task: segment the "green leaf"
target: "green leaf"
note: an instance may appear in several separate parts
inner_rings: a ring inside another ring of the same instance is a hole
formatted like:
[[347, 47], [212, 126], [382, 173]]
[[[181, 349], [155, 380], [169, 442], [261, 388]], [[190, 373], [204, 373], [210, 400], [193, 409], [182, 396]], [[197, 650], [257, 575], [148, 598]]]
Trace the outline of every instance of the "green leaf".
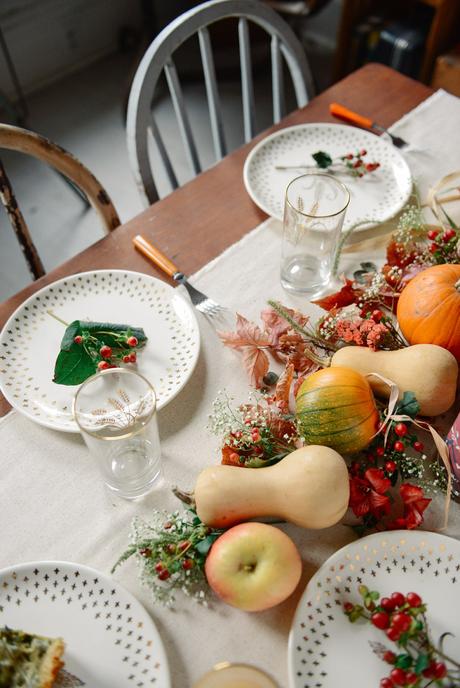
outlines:
[[95, 361], [86, 351], [83, 346], [74, 344], [71, 351], [61, 350], [59, 353], [55, 363], [53, 382], [64, 385], [76, 385], [80, 384], [97, 371], [97, 365]]
[[414, 670], [415, 673], [419, 675], [429, 666], [430, 662], [428, 655], [423, 654], [419, 654], [415, 663]]
[[322, 169], [326, 169], [332, 165], [332, 160], [331, 156], [327, 153], [323, 151], [319, 151], [311, 155], [315, 161], [318, 167]]
[[216, 533], [212, 533], [208, 535], [195, 546], [195, 548], [201, 555], [206, 556], [210, 549], [212, 545], [218, 537], [222, 534], [218, 532]]
[[395, 411], [395, 415], [407, 415], [414, 419], [420, 410], [420, 406], [416, 398], [414, 393], [410, 391], [405, 391], [402, 399], [397, 405]]
[[411, 668], [413, 660], [411, 656], [408, 654], [401, 654], [399, 655], [398, 655], [395, 661], [395, 667], [405, 669]]
[[112, 347], [120, 346], [115, 337], [126, 334], [126, 338], [132, 335], [137, 338], [140, 346], [144, 345], [147, 340], [144, 330], [141, 328], [134, 327], [124, 324], [120, 324], [75, 320], [67, 328], [61, 342], [61, 350], [70, 350], [74, 341], [75, 336], [87, 333], [100, 340], [100, 342]]
[[369, 594], [370, 599], [374, 601], [377, 601], [380, 597], [380, 593], [376, 591], [371, 591]]

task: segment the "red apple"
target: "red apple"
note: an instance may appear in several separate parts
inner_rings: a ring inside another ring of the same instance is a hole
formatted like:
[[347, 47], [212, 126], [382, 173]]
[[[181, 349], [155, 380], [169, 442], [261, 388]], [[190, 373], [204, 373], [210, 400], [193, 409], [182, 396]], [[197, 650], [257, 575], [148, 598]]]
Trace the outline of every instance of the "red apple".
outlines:
[[232, 527], [216, 540], [211, 549], [206, 560], [205, 571], [209, 585], [222, 600], [231, 605], [246, 611], [261, 611], [277, 605], [291, 595], [300, 580], [302, 565], [300, 555], [293, 541], [282, 531], [272, 526], [261, 523], [249, 522]]

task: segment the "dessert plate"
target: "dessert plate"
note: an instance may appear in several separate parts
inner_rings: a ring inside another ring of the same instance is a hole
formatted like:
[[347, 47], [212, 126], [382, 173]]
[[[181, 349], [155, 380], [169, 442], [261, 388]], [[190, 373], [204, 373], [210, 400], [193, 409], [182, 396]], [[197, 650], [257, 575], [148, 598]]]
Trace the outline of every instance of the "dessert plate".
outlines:
[[460, 618], [458, 614], [458, 598], [460, 591], [460, 544], [458, 540], [430, 532], [416, 531], [391, 531], [368, 536], [346, 546], [331, 556], [310, 580], [296, 610], [289, 638], [289, 678], [291, 688], [336, 688], [341, 685], [362, 688], [377, 687], [381, 678], [388, 675], [391, 667], [373, 653], [370, 643], [383, 643], [392, 651], [396, 646], [385, 638], [383, 633], [370, 624], [359, 621], [351, 624], [343, 611], [343, 604], [348, 601], [355, 603], [361, 602], [357, 587], [362, 584], [386, 597], [397, 590], [403, 594], [416, 591], [427, 604], [427, 619], [432, 638], [436, 641], [446, 630], [453, 634], [444, 640], [444, 649], [449, 656], [457, 658], [460, 633]]
[[[298, 125], [282, 129], [260, 141], [247, 157], [244, 168], [244, 183], [251, 198], [263, 211], [279, 220], [283, 220], [285, 189], [292, 179], [307, 172], [328, 172], [315, 167], [311, 155], [319, 151], [325, 151], [334, 158], [363, 149], [367, 150], [366, 161], [380, 163], [380, 168], [360, 178], [341, 173], [333, 174], [348, 187], [351, 198], [343, 226], [344, 231], [357, 222], [367, 222], [355, 230], [368, 228], [393, 217], [408, 201], [412, 188], [412, 176], [408, 165], [399, 150], [382, 138], [356, 127], [338, 124], [317, 123]], [[276, 170], [277, 165], [308, 165], [309, 169], [299, 168], [287, 170]]]
[[140, 353], [135, 368], [154, 385], [157, 397], [157, 408], [161, 409], [177, 395], [191, 376], [198, 358], [200, 344], [199, 329], [192, 306], [173, 288], [155, 277], [140, 273], [120, 270], [99, 270], [70, 276], [46, 286], [28, 299], [13, 313], [0, 334], [0, 389], [13, 407], [36, 422], [53, 429], [70, 432], [79, 432], [71, 411], [73, 397], [78, 387], [59, 385], [52, 382], [55, 361], [66, 326], [48, 314], [49, 310], [66, 323], [78, 320], [120, 323], [143, 328], [148, 338], [147, 346]]
[[95, 570], [82, 565], [66, 562], [36, 562], [17, 565], [0, 571], [0, 605], [1, 625], [39, 635], [63, 638], [65, 644], [64, 669], [57, 686], [87, 686], [91, 688], [129, 688], [153, 686], [157, 688], [171, 688], [167, 659], [160, 636], [151, 618], [139, 602], [117, 582]]

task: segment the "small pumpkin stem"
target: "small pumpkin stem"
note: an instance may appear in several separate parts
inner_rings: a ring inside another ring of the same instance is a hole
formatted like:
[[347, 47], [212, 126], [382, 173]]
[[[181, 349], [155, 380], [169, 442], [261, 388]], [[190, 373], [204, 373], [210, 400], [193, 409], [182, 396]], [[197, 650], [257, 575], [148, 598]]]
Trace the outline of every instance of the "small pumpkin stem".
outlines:
[[460, 292], [460, 279], [454, 284], [456, 285], [454, 285], [456, 290]]

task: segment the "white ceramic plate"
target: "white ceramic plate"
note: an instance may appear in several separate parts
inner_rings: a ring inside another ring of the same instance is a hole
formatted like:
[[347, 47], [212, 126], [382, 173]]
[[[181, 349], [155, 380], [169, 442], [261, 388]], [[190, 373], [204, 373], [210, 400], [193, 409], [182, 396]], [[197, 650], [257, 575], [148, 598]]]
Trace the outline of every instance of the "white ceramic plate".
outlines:
[[65, 643], [64, 669], [80, 681], [62, 681], [62, 685], [85, 685], [89, 688], [118, 688], [141, 687], [170, 688], [170, 678], [166, 656], [161, 639], [151, 617], [134, 597], [116, 582], [97, 571], [79, 564], [64, 562], [37, 562], [18, 565], [0, 571], [0, 611], [1, 625], [51, 637], [62, 637]]
[[285, 188], [292, 179], [310, 170], [298, 169], [284, 171], [275, 169], [275, 165], [315, 165], [311, 155], [321, 150], [327, 152], [334, 158], [363, 148], [367, 150], [366, 160], [381, 163], [379, 169], [359, 179], [345, 174], [336, 175], [349, 189], [351, 198], [344, 223], [344, 231], [356, 222], [370, 221], [356, 230], [368, 228], [378, 222], [386, 221], [395, 215], [409, 199], [412, 187], [412, 179], [410, 169], [398, 149], [372, 133], [348, 125], [318, 123], [298, 125], [283, 129], [262, 140], [248, 155], [244, 168], [244, 183], [251, 198], [263, 211], [279, 220], [283, 220]]
[[[392, 531], [365, 537], [343, 548], [330, 557], [309, 582], [296, 611], [289, 639], [289, 675], [291, 688], [335, 688], [342, 686], [357, 688], [378, 687], [380, 679], [388, 675], [391, 667], [374, 654], [369, 643], [386, 641], [384, 634], [369, 624], [362, 622], [350, 623], [343, 612], [343, 604], [347, 601], [355, 603], [361, 599], [357, 591], [360, 583], [387, 596], [393, 592], [417, 592], [428, 605], [427, 617], [433, 640], [437, 640], [443, 632], [450, 631], [456, 637], [446, 639], [444, 647], [449, 656], [457, 657], [460, 634], [459, 600], [460, 590], [460, 541], [434, 533], [418, 531]], [[389, 641], [385, 644], [392, 650], [394, 644]]]
[[151, 382], [156, 389], [158, 408], [162, 408], [176, 396], [191, 376], [199, 354], [200, 341], [198, 324], [192, 307], [175, 289], [160, 280], [142, 273], [118, 270], [100, 270], [70, 276], [45, 287], [33, 295], [18, 308], [5, 325], [0, 335], [0, 388], [11, 405], [34, 421], [53, 429], [70, 432], [79, 432], [70, 409], [78, 386], [62, 386], [52, 382], [55, 361], [65, 327], [47, 313], [49, 309], [67, 323], [77, 319], [121, 323], [144, 328], [149, 341], [138, 357], [137, 370]]

